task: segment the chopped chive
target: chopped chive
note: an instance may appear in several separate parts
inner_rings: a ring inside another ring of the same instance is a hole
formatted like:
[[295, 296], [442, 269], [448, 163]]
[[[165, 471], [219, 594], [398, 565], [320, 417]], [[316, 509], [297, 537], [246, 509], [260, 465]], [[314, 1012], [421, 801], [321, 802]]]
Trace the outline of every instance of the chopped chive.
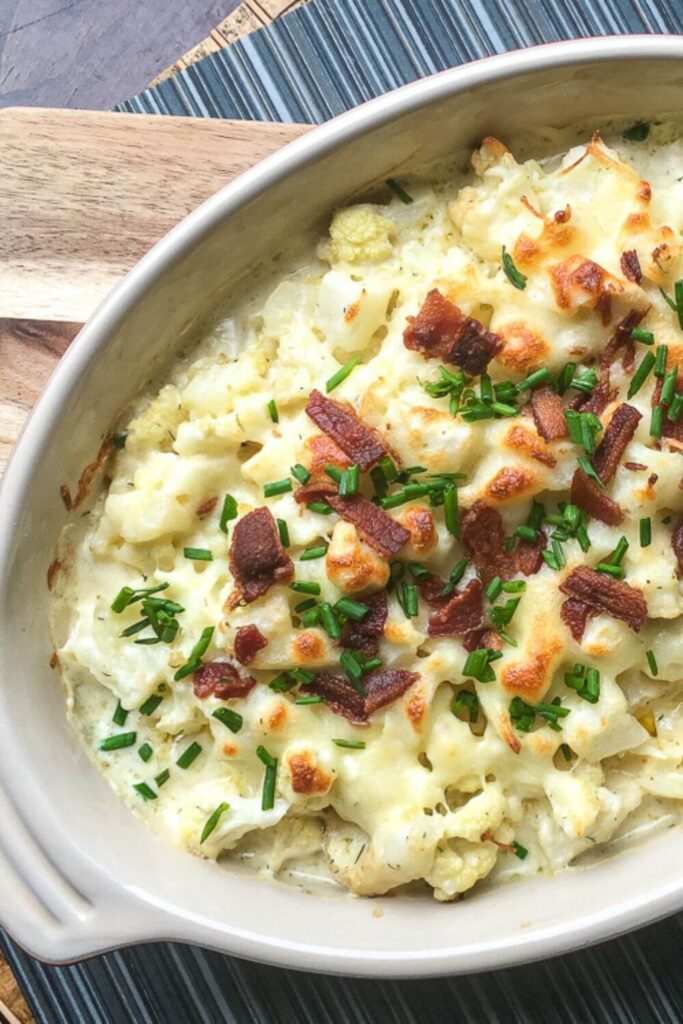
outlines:
[[664, 410], [662, 405], [657, 405], [652, 408], [650, 427], [650, 435], [658, 440], [662, 437], [663, 427], [663, 420]]
[[165, 769], [155, 777], [155, 782], [160, 789], [167, 781], [170, 777], [170, 773], [169, 769]]
[[418, 612], [418, 590], [416, 585], [412, 583], [402, 583], [397, 588], [397, 597], [406, 618], [411, 618], [417, 616]]
[[303, 613], [302, 618], [302, 624], [304, 628], [310, 628], [316, 626], [320, 621], [320, 611], [317, 606]]
[[340, 656], [340, 664], [353, 686], [362, 696], [366, 695], [361, 679], [364, 671], [364, 664], [359, 659], [360, 656], [352, 650], [344, 649]]
[[333, 738], [332, 742], [340, 748], [355, 749], [366, 749], [366, 744], [364, 741], [356, 740], [351, 740], [340, 738]]
[[414, 199], [400, 184], [396, 179], [392, 178], [386, 179], [386, 184], [405, 205], [409, 205], [413, 203]]
[[296, 697], [294, 703], [298, 705], [305, 705], [322, 703], [325, 699], [321, 696], [317, 695], [312, 695], [308, 696], [302, 696]]
[[576, 364], [572, 362], [567, 362], [562, 369], [558, 377], [557, 384], [557, 390], [560, 395], [563, 395], [572, 382], [576, 368]]
[[139, 710], [141, 715], [149, 716], [156, 710], [163, 700], [163, 697], [158, 695], [152, 695], [140, 706]]
[[445, 487], [443, 492], [445, 525], [448, 531], [457, 538], [459, 535], [460, 526], [458, 500], [457, 489], [454, 484], [450, 484]]
[[341, 497], [347, 497], [358, 493], [360, 477], [360, 468], [358, 464], [353, 464], [344, 471], [339, 486], [339, 493]]
[[290, 470], [291, 475], [295, 477], [299, 483], [304, 484], [308, 482], [311, 478], [311, 474], [302, 464], [295, 464]]
[[597, 384], [597, 372], [594, 366], [583, 370], [579, 376], [573, 378], [570, 385], [573, 389], [581, 391], [583, 393], [589, 394], [593, 391]]
[[500, 576], [494, 577], [486, 588], [485, 592], [486, 596], [489, 601], [495, 601], [502, 591], [502, 582]]
[[267, 405], [268, 412], [271, 420], [275, 424], [279, 423], [279, 413], [274, 399], [271, 399]]
[[139, 748], [138, 753], [139, 757], [145, 762], [149, 761], [153, 754], [153, 750], [149, 743], [144, 742]]
[[518, 593], [526, 591], [526, 582], [522, 580], [512, 580], [510, 581], [506, 581], [502, 583], [502, 591], [505, 593]]
[[644, 141], [648, 136], [650, 131], [650, 127], [649, 123], [640, 120], [624, 130], [622, 136], [624, 140], [638, 142]]
[[214, 633], [214, 627], [206, 627], [190, 653], [188, 660], [174, 675], [174, 680], [179, 681], [195, 672], [202, 664], [202, 657], [208, 648]]
[[146, 800], [153, 800], [157, 798], [157, 795], [151, 787], [145, 782], [133, 784], [133, 789]]
[[237, 503], [234, 497], [227, 493], [224, 499], [219, 524], [220, 529], [225, 535], [229, 531], [227, 526], [228, 522], [237, 518], [238, 512]]
[[683, 329], [683, 280], [678, 279], [675, 283], [674, 288], [674, 294], [679, 326]]
[[229, 729], [232, 733], [236, 733], [240, 731], [243, 725], [243, 716], [237, 712], [227, 707], [221, 706], [213, 711], [212, 717], [216, 719]]
[[677, 422], [683, 409], [683, 394], [677, 393], [668, 408], [667, 413], [667, 418], [672, 422]]
[[666, 365], [668, 354], [668, 346], [664, 344], [657, 345], [654, 366], [654, 372], [656, 376], [663, 377], [666, 371]]
[[382, 498], [386, 496], [388, 487], [386, 479], [380, 467], [375, 465], [370, 471], [370, 477], [377, 497]]
[[213, 555], [211, 551], [207, 549], [197, 548], [189, 548], [187, 547], [183, 549], [185, 558], [193, 560], [204, 561], [213, 561]]
[[319, 606], [320, 618], [322, 627], [332, 639], [338, 639], [341, 635], [341, 626], [337, 617], [331, 605], [327, 602], [321, 602]]
[[655, 340], [653, 332], [640, 328], [633, 328], [631, 332], [631, 336], [634, 341], [647, 345], [653, 345]]
[[464, 676], [472, 677], [482, 682], [490, 682], [495, 681], [495, 674], [493, 670], [490, 666], [490, 662], [502, 657], [502, 653], [490, 648], [482, 648], [470, 652], [468, 655], [462, 670]]
[[183, 752], [177, 760], [176, 763], [181, 769], [188, 769], [194, 761], [195, 761], [202, 751], [201, 745], [194, 740]]
[[114, 712], [112, 718], [113, 723], [120, 727], [124, 726], [129, 712], [121, 706], [120, 700], [118, 701]]
[[314, 560], [325, 556], [329, 546], [326, 544], [317, 546], [306, 549], [300, 553], [299, 560], [302, 561]]
[[290, 546], [290, 539], [287, 522], [280, 518], [276, 520], [280, 541], [283, 547], [286, 548]]
[[518, 393], [527, 390], [531, 390], [539, 386], [552, 380], [552, 372], [546, 367], [534, 372], [518, 384], [516, 385]]
[[462, 578], [468, 566], [468, 560], [465, 558], [461, 558], [452, 569], [449, 574], [448, 580], [442, 592], [443, 597], [451, 593]]
[[321, 588], [319, 583], [312, 581], [295, 581], [289, 585], [289, 589], [296, 592], [317, 596], [321, 595]]
[[664, 378], [660, 399], [660, 404], [668, 406], [674, 397], [677, 384], [678, 368], [674, 367], [667, 372]]
[[118, 750], [131, 746], [136, 742], [137, 732], [127, 732], [110, 736], [101, 741], [99, 749], [102, 751], [107, 752]]
[[657, 676], [658, 672], [658, 667], [655, 655], [652, 650], [646, 650], [646, 656], [648, 665], [653, 676]]
[[603, 490], [605, 486], [594, 468], [588, 459], [581, 455], [577, 460], [580, 466], [584, 471], [588, 477], [593, 479]]
[[296, 684], [296, 681], [289, 672], [281, 672], [272, 679], [268, 685], [273, 692], [280, 693], [285, 693], [293, 689]]
[[256, 750], [256, 754], [266, 768], [263, 787], [261, 804], [262, 810], [271, 810], [274, 806], [275, 789], [277, 768], [277, 759], [270, 754], [265, 747], [259, 745]]
[[640, 535], [640, 547], [648, 547], [651, 542], [651, 521], [650, 517], [645, 517], [640, 519], [639, 529]]
[[122, 431], [119, 431], [113, 434], [112, 439], [112, 443], [116, 448], [121, 449], [125, 447], [127, 439], [128, 433], [127, 429]]
[[378, 464], [387, 482], [391, 483], [395, 481], [399, 475], [399, 472], [394, 462], [390, 456], [386, 455], [381, 458]]
[[111, 610], [118, 614], [120, 614], [129, 604], [135, 593], [133, 589], [125, 585], [119, 592], [111, 604]]
[[545, 548], [541, 553], [542, 558], [551, 569], [558, 571], [562, 568], [562, 566], [555, 553]]
[[605, 562], [599, 562], [596, 566], [596, 571], [606, 574], [608, 574], [616, 578], [623, 578], [624, 574], [624, 569], [620, 566]]
[[356, 621], [360, 621], [370, 610], [368, 605], [350, 598], [345, 597], [338, 600], [334, 607], [336, 611]]
[[328, 379], [326, 383], [326, 391], [328, 394], [341, 384], [353, 371], [360, 361], [360, 354], [353, 357]]
[[292, 484], [290, 478], [285, 478], [264, 485], [263, 489], [264, 497], [272, 497], [292, 491]]
[[311, 511], [323, 515], [330, 515], [333, 510], [331, 506], [324, 502], [313, 501], [313, 502], [308, 503], [307, 508]]
[[534, 543], [537, 539], [537, 530], [523, 524], [517, 527], [514, 532], [514, 535], [520, 538]]
[[207, 820], [201, 833], [200, 844], [205, 842], [206, 840], [216, 828], [221, 817], [224, 813], [230, 809], [230, 805], [225, 802], [221, 802], [212, 813]]
[[660, 287], [659, 291], [661, 295], [667, 304], [674, 312], [678, 312], [677, 303]]
[[461, 690], [453, 699], [450, 706], [451, 712], [457, 717], [459, 713], [466, 713], [470, 723], [474, 724], [477, 722], [479, 714], [479, 701], [476, 694], [467, 690]]
[[343, 471], [336, 466], [332, 464], [328, 464], [325, 468], [325, 473], [338, 485], [341, 483], [343, 475]]
[[294, 612], [301, 613], [311, 609], [317, 607], [317, 603], [314, 599], [310, 598], [298, 603], [294, 607]]
[[513, 851], [516, 857], [523, 861], [528, 855], [528, 850], [522, 845], [518, 841], [514, 840], [511, 845]]
[[503, 245], [501, 257], [503, 271], [510, 282], [517, 290], [525, 290], [528, 279], [517, 269], [511, 256]]

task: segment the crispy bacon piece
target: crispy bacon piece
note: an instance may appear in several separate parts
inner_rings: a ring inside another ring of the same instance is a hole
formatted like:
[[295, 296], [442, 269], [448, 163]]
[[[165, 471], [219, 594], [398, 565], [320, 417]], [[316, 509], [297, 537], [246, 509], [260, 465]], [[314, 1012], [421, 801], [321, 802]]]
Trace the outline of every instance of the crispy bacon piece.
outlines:
[[635, 472], [639, 472], [646, 471], [648, 467], [644, 464], [633, 462], [624, 462], [624, 468], [630, 471]]
[[534, 542], [520, 541], [513, 552], [506, 551], [503, 522], [499, 512], [479, 499], [463, 516], [461, 524], [463, 543], [473, 558], [482, 581], [487, 585], [496, 575], [506, 580], [520, 572], [526, 575], [532, 575], [538, 571], [542, 564], [540, 541]]
[[538, 432], [544, 440], [549, 441], [568, 436], [562, 400], [558, 394], [550, 387], [543, 387], [532, 390], [531, 403], [534, 421]]
[[634, 435], [639, 422], [642, 417], [636, 408], [624, 402], [615, 411], [593, 458], [593, 466], [603, 482], [607, 483], [611, 480], [615, 473], [627, 447]]
[[375, 656], [379, 650], [379, 640], [382, 635], [388, 612], [387, 598], [386, 591], [382, 590], [361, 599], [362, 603], [366, 604], [370, 609], [361, 620], [357, 621], [349, 619], [344, 625], [340, 642], [342, 647], [357, 651], [367, 658]]
[[631, 336], [631, 331], [638, 326], [648, 311], [649, 307], [644, 310], [632, 309], [618, 324], [613, 335], [598, 359], [599, 367], [608, 368], [615, 360], [619, 349], [626, 348], [622, 359], [622, 364], [626, 369], [633, 364], [635, 349], [635, 344]]
[[337, 493], [337, 487], [333, 481], [327, 477], [317, 479], [313, 479], [298, 487], [294, 493], [296, 503], [308, 505], [312, 502], [322, 502], [327, 503], [330, 496]]
[[264, 507], [253, 510], [238, 520], [233, 530], [229, 554], [229, 567], [241, 596], [249, 604], [266, 593], [270, 586], [277, 582], [286, 582], [293, 578], [294, 571], [293, 566], [281, 543], [275, 521], [268, 508]]
[[342, 498], [337, 495], [327, 497], [328, 503], [341, 518], [355, 526], [369, 545], [385, 557], [391, 557], [397, 554], [400, 549], [410, 538], [410, 532], [380, 508], [364, 497], [357, 495], [347, 498]]
[[362, 682], [365, 692], [365, 697], [354, 689], [347, 678], [329, 673], [319, 673], [312, 682], [301, 687], [302, 692], [323, 696], [331, 711], [344, 717], [354, 725], [365, 725], [372, 714], [380, 708], [394, 702], [406, 692], [412, 684], [419, 679], [419, 674], [401, 669], [379, 668], [363, 677]]
[[425, 358], [435, 358], [458, 365], [468, 374], [475, 376], [484, 372], [489, 362], [502, 346], [502, 340], [497, 334], [487, 331], [482, 323], [474, 318], [468, 317], [436, 289], [432, 289], [427, 295], [416, 317], [410, 316], [403, 337], [405, 346], [411, 350], [420, 351]]
[[307, 414], [319, 428], [333, 440], [346, 455], [359, 465], [361, 470], [366, 471], [387, 454], [387, 448], [377, 432], [365, 424], [349, 406], [325, 397], [317, 390], [313, 390], [306, 407]]
[[463, 636], [481, 628], [484, 619], [483, 588], [480, 579], [472, 579], [462, 591], [455, 591], [447, 599], [445, 603], [429, 616], [428, 631], [430, 636]]
[[611, 386], [609, 369], [604, 369], [595, 388], [590, 395], [580, 394], [570, 402], [571, 408], [583, 412], [592, 412], [599, 417], [618, 394], [618, 389]]
[[480, 649], [487, 648], [498, 650], [502, 648], [502, 641], [498, 633], [486, 626], [466, 634], [462, 644], [468, 652]]
[[589, 605], [593, 609], [610, 615], [623, 621], [636, 632], [640, 630], [647, 616], [647, 604], [641, 591], [625, 582], [582, 565], [574, 569], [566, 578], [560, 586], [562, 592]]
[[679, 572], [683, 573], [683, 516], [678, 518], [673, 530], [671, 542], [678, 564]]
[[227, 699], [233, 697], [246, 697], [251, 690], [256, 684], [256, 680], [230, 661], [214, 661], [205, 664], [194, 673], [193, 686], [195, 696], [202, 699], [212, 695], [219, 699]]
[[571, 502], [590, 515], [609, 525], [618, 525], [624, 520], [624, 515], [620, 506], [602, 490], [598, 484], [588, 476], [582, 468], [578, 467], [573, 476], [571, 488]]
[[583, 601], [575, 598], [568, 598], [562, 605], [560, 614], [563, 621], [569, 629], [574, 640], [578, 643], [581, 641], [589, 615], [593, 614], [591, 607]]
[[620, 264], [622, 272], [628, 280], [637, 285], [641, 284], [643, 276], [642, 271], [636, 249], [624, 251], [621, 255]]
[[268, 642], [267, 638], [263, 635], [257, 626], [253, 624], [248, 624], [237, 629], [234, 644], [234, 648], [235, 656], [241, 664], [246, 665], [252, 661], [258, 652], [267, 646]]

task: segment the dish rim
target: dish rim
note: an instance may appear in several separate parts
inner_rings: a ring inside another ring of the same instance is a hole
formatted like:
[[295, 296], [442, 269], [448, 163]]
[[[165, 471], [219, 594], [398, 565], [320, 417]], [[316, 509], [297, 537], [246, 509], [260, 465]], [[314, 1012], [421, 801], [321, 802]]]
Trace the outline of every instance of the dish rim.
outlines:
[[[104, 299], [61, 360], [23, 429], [0, 484], [0, 520], [13, 526], [0, 534], [0, 578], [7, 570], [14, 526], [19, 522], [33, 468], [49, 451], [51, 434], [81, 376], [94, 361], [132, 309], [175, 262], [201, 243], [213, 227], [286, 177], [347, 142], [407, 113], [483, 84], [491, 84], [529, 72], [624, 59], [679, 60], [683, 57], [683, 37], [668, 35], [634, 35], [563, 41], [489, 57], [407, 84], [319, 126], [256, 165], [212, 196], [161, 239]], [[67, 921], [50, 942], [37, 936], [32, 940], [22, 922], [5, 920], [7, 912], [0, 906], [2, 924], [27, 950], [50, 962], [63, 962], [139, 941], [164, 940], [195, 942], [235, 955], [290, 968], [380, 977], [421, 977], [497, 968], [557, 954], [619, 934], [683, 907], [683, 882], [658, 888], [653, 882], [648, 894], [625, 899], [618, 909], [584, 915], [578, 927], [569, 923], [542, 927], [527, 938], [516, 937], [462, 949], [444, 948], [394, 951], [342, 950], [316, 943], [286, 944], [237, 926], [220, 931], [209, 922], [173, 914], [173, 934], [169, 935], [169, 912], [135, 931], [133, 923], [139, 899], [115, 879], [106, 881], [128, 899], [128, 913], [122, 913], [119, 930], [109, 928], [105, 942], [98, 934], [97, 914], [71, 931]], [[10, 777], [0, 755], [0, 793]], [[30, 831], [24, 840], [28, 856], [33, 838]], [[152, 912], [153, 900], [144, 907], [148, 917]]]

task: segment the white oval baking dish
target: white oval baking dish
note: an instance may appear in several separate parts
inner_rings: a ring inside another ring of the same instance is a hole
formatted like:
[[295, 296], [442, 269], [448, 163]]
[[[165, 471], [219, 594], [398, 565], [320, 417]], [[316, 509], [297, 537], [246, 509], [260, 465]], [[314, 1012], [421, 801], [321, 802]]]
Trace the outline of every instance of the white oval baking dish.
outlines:
[[591, 118], [597, 127], [612, 114], [643, 118], [681, 109], [683, 38], [618, 37], [557, 44], [492, 58], [415, 83], [354, 110], [302, 138], [225, 188], [179, 225], [144, 258], [96, 312], [60, 364], [22, 436], [3, 481], [0, 498], [0, 924], [33, 955], [59, 963], [125, 944], [162, 939], [196, 942], [228, 953], [295, 968], [362, 975], [410, 977], [499, 967], [573, 949], [649, 922], [683, 907], [683, 834], [676, 829], [591, 867], [475, 894], [460, 904], [441, 905], [431, 900], [322, 898], [227, 871], [168, 846], [133, 817], [91, 765], [65, 717], [63, 692], [48, 665], [51, 650], [46, 618], [46, 570], [65, 517], [58, 486], [75, 480], [120, 410], [191, 334], [198, 320], [247, 268], [282, 247], [291, 236], [312, 237], [331, 208], [369, 183], [448, 152], [466, 152], [483, 134], [497, 134], [513, 144], [518, 130], [544, 131]]

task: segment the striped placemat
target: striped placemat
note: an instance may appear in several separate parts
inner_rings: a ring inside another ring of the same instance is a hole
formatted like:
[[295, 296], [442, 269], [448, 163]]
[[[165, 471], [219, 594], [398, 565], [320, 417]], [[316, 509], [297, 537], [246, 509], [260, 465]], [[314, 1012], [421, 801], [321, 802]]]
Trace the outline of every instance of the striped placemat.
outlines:
[[[193, 947], [158, 944], [127, 949], [70, 967], [50, 968], [36, 963], [4, 936], [0, 943], [39, 1024], [346, 1024], [569, 1024], [595, 1022], [602, 1024], [678, 1024], [683, 1020], [682, 915], [606, 944], [543, 963], [473, 977], [404, 982], [374, 982], [305, 975], [243, 962]], [[121, 110], [165, 114], [320, 122], [360, 102], [413, 79], [485, 55], [552, 40], [619, 33], [683, 31], [683, 7], [660, 0], [458, 0], [313, 0], [278, 22], [204, 58], [121, 105]], [[445, 908], [457, 929], [457, 907]]]

